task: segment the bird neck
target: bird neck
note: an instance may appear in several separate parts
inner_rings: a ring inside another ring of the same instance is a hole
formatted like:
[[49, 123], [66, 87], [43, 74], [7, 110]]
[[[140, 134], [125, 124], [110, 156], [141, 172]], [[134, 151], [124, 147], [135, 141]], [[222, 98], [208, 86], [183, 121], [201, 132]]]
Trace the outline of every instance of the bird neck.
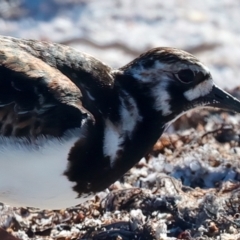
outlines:
[[[113, 99], [108, 97], [108, 104], [107, 115], [99, 114], [95, 108], [93, 115], [98, 119], [94, 125], [88, 126], [85, 139], [80, 139], [72, 149], [69, 155], [69, 169], [64, 173], [70, 179], [68, 180], [78, 182], [74, 188], [78, 192], [95, 192], [100, 191], [108, 187], [109, 182], [113, 182], [118, 179], [133, 166], [151, 150], [151, 148], [161, 135], [164, 130], [165, 123], [160, 111], [157, 111], [152, 107], [153, 99], [146, 94], [139, 91], [141, 87], [133, 79], [120, 75], [114, 77], [115, 81], [113, 86], [114, 94]], [[97, 93], [92, 97], [97, 99]], [[114, 114], [112, 114], [111, 109], [114, 109]], [[100, 109], [102, 113], [104, 109]]]
[[[165, 126], [169, 121], [169, 117], [163, 116], [161, 111], [159, 111], [154, 108], [155, 100], [151, 94], [151, 86], [143, 85], [138, 81], [131, 76], [127, 75], [119, 74], [115, 76], [115, 85], [120, 89], [122, 89], [118, 91], [124, 91], [125, 95], [124, 97], [126, 104], [128, 104], [135, 108], [138, 113], [139, 117], [135, 119], [136, 124], [133, 130], [132, 137], [128, 140], [132, 142], [132, 144], [125, 144], [131, 146], [138, 149], [139, 153], [139, 147], [142, 147], [144, 154], [148, 152], [153, 145], [158, 139], [161, 135], [165, 128]], [[129, 101], [134, 101], [135, 105], [129, 103]], [[121, 92], [120, 94], [120, 100], [121, 98]], [[129, 118], [125, 120], [127, 122]]]

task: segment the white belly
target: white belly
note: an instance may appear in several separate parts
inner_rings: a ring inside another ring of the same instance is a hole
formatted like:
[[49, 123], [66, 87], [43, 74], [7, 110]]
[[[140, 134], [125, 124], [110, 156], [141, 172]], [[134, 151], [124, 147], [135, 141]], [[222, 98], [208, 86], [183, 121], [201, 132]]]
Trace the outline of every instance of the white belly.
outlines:
[[77, 193], [72, 190], [72, 188], [75, 184], [69, 181], [63, 174], [67, 167], [67, 160], [69, 151], [80, 136], [80, 130], [77, 129], [66, 134], [62, 139], [50, 138], [42, 138], [37, 140], [34, 146], [26, 144], [26, 140], [16, 140], [16, 138], [10, 138], [0, 137], [0, 201], [13, 206], [23, 206], [38, 207], [44, 209], [56, 209], [73, 206], [87, 200], [77, 198]]

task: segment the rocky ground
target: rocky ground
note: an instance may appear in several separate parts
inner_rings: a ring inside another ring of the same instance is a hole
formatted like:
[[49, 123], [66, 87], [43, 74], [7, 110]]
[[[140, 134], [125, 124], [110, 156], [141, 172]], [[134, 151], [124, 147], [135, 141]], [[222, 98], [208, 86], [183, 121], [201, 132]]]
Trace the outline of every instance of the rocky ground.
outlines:
[[[40, 210], [29, 208], [13, 208], [4, 204], [0, 205], [0, 226], [20, 239], [28, 240], [37, 239], [67, 240], [86, 239], [142, 239], [240, 239], [240, 168], [239, 164], [240, 148], [240, 115], [218, 111], [201, 110], [192, 112], [180, 118], [156, 144], [150, 154], [143, 159], [121, 179], [110, 187], [108, 191], [100, 193], [92, 200], [82, 205], [59, 211]], [[240, 2], [232, 0], [195, 1], [187, 0], [155, 1], [157, 0], [139, 1], [118, 0], [114, 1], [82, 0], [28, 0], [1, 0], [0, 5], [0, 34], [26, 38], [42, 39], [67, 44], [96, 56], [112, 66], [119, 67], [149, 48], [159, 46], [172, 46], [182, 48], [195, 54], [209, 66], [216, 82], [222, 87], [232, 89], [240, 84], [239, 70], [240, 66], [240, 17], [239, 12]], [[237, 88], [231, 92], [240, 99], [240, 92]]]
[[[240, 239], [240, 166], [239, 162], [240, 148], [239, 128], [240, 122], [240, 116], [227, 112], [202, 110], [190, 113], [180, 118], [157, 142], [149, 155], [144, 158], [121, 179], [112, 185], [104, 192], [100, 193], [93, 199], [81, 205], [63, 210], [55, 211], [26, 208], [13, 208], [5, 205], [1, 205], [0, 225], [9, 232], [20, 239], [26, 240], [35, 239], [69, 240], [84, 239], [100, 239], [104, 240], [121, 239], [127, 240], [136, 239], [217, 239]], [[238, 88], [232, 92], [236, 97], [240, 93]]]

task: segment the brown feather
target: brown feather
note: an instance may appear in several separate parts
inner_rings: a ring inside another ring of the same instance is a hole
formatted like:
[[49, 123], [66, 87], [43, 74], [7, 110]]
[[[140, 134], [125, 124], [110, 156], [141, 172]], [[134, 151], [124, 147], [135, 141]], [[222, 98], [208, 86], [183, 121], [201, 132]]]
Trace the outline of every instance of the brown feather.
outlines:
[[[70, 128], [81, 127], [81, 122], [83, 118], [88, 118], [94, 121], [92, 114], [87, 111], [82, 105], [82, 94], [80, 90], [71, 79], [62, 72], [54, 62], [62, 58], [63, 62], [67, 47], [59, 47], [53, 44], [34, 41], [21, 40], [5, 37], [0, 37], [0, 129], [0, 136], [35, 137], [41, 134], [46, 135], [61, 136], [65, 130]], [[50, 49], [51, 47], [55, 49], [54, 54], [47, 54], [46, 49]]]

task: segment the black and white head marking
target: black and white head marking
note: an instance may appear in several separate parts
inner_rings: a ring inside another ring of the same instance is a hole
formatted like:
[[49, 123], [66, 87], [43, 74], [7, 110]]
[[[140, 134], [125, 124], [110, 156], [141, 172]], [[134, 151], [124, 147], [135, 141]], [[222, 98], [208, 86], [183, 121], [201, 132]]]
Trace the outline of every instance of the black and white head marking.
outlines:
[[[207, 67], [202, 64], [199, 63], [199, 64], [201, 68], [196, 72], [201, 72], [203, 76], [206, 76], [206, 78], [202, 81], [197, 84], [188, 90], [184, 92], [184, 95], [187, 100], [190, 101], [194, 100], [200, 97], [203, 97], [210, 93], [213, 87], [213, 81], [209, 71]], [[191, 66], [190, 68], [193, 72], [195, 71], [191, 69]]]
[[[174, 101], [180, 101], [183, 105], [186, 105], [185, 110], [187, 110], [197, 105], [205, 105], [204, 102], [196, 102], [190, 107], [193, 101], [210, 93], [213, 87], [213, 82], [208, 68], [192, 55], [179, 49], [165, 48], [158, 48], [141, 55], [140, 58], [134, 61], [123, 68], [126, 68], [125, 73], [130, 74], [141, 84], [151, 86], [150, 94], [154, 100], [153, 108], [157, 111], [160, 111], [162, 115], [166, 117], [172, 114], [175, 114]], [[189, 102], [189, 106], [187, 106]]]
[[126, 139], [131, 139], [132, 135], [137, 124], [139, 122], [143, 119], [139, 113], [139, 111], [136, 102], [133, 97], [129, 96], [128, 92], [122, 91], [120, 95], [120, 104], [119, 109], [120, 119], [116, 124], [109, 119], [105, 119], [105, 126], [103, 146], [103, 151], [105, 156], [110, 158], [110, 163], [112, 167], [113, 167], [117, 158], [119, 153], [125, 149], [123, 144]]

